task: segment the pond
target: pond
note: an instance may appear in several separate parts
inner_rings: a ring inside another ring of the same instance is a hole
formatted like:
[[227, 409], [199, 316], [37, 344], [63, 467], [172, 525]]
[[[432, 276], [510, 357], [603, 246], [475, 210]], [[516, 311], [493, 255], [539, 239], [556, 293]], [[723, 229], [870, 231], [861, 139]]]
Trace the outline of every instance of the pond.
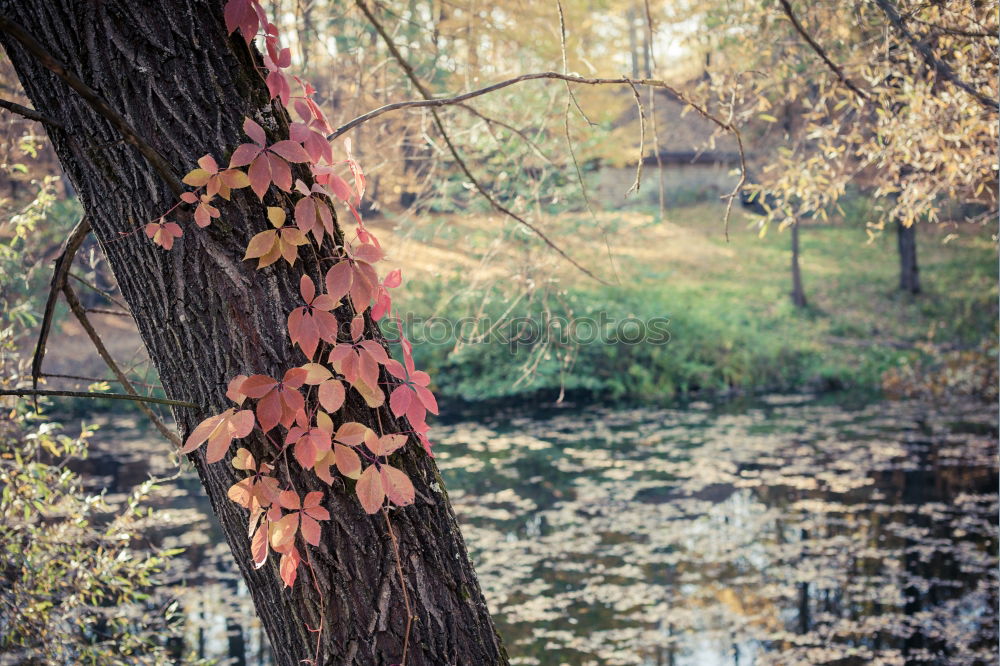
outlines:
[[[976, 403], [935, 406], [913, 402], [878, 402], [850, 408], [801, 396], [775, 396], [746, 405], [693, 404], [679, 409], [563, 408], [531, 413], [513, 409], [437, 426], [436, 453], [488, 601], [515, 664], [841, 664], [996, 664], [997, 626], [997, 413], [994, 407]], [[265, 642], [196, 479], [188, 473], [168, 486], [165, 544], [186, 546], [188, 561], [173, 581], [180, 586], [198, 582], [198, 592], [177, 593], [187, 619], [184, 652], [241, 663], [267, 663]], [[125, 485], [150, 471], [137, 460], [134, 474], [116, 462], [113, 485]]]

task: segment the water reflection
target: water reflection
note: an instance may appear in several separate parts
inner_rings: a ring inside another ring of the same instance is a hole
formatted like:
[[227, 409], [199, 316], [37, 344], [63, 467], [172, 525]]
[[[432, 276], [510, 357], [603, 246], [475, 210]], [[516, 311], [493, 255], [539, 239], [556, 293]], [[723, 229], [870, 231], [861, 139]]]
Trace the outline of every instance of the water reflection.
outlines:
[[996, 415], [980, 406], [952, 406], [936, 414], [919, 405], [877, 404], [858, 411], [773, 400], [774, 404], [728, 413], [705, 409], [572, 412], [533, 419], [497, 417], [477, 425], [455, 424], [439, 434], [442, 467], [489, 600], [517, 664], [950, 663], [993, 663], [996, 643]]
[[[994, 663], [997, 638], [997, 426], [995, 410], [975, 404], [931, 408], [916, 403], [879, 403], [853, 410], [777, 396], [750, 408], [715, 408], [702, 404], [678, 410], [559, 410], [527, 417], [514, 411], [438, 427], [439, 462], [494, 615], [516, 664], [815, 664]], [[188, 561], [173, 581], [188, 618], [180, 654], [228, 659], [235, 664], [267, 663], [267, 653], [246, 592], [232, 567], [196, 480], [185, 476], [161, 499], [170, 520], [155, 538], [188, 548]]]

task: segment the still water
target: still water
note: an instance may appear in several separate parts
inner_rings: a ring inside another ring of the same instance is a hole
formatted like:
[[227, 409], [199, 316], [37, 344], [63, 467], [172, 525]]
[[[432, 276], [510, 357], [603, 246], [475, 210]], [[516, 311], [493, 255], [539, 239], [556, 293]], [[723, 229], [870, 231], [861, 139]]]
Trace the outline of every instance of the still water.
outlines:
[[[437, 426], [436, 453], [487, 597], [514, 664], [630, 664], [711, 666], [715, 664], [996, 664], [997, 629], [997, 411], [980, 403], [933, 405], [886, 401], [849, 408], [796, 396], [774, 396], [749, 406], [694, 404], [682, 409], [565, 408], [532, 413], [514, 409]], [[162, 500], [162, 543], [187, 547], [186, 560], [172, 578], [186, 620], [182, 653], [241, 664], [268, 664], [266, 644], [195, 477], [188, 473], [170, 484]], [[129, 485], [129, 466], [114, 464], [112, 485]], [[149, 456], [140, 455], [130, 476], [144, 477]], [[182, 591], [197, 582], [198, 593]]]

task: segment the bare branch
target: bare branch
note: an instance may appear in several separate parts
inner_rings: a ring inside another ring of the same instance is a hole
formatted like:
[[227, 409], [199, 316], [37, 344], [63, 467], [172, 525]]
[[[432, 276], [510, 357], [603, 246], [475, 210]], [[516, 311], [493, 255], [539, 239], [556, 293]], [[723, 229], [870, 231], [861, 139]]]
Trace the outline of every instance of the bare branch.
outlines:
[[56, 261], [39, 333], [32, 361], [32, 387], [37, 389], [49, 334], [51, 329], [56, 303], [66, 281], [71, 266], [76, 253], [91, 229], [88, 218], [83, 217], [75, 226], [66, 239]]
[[0, 30], [8, 34], [45, 67], [61, 78], [72, 88], [99, 114], [108, 120], [130, 144], [134, 145], [177, 195], [183, 192], [184, 188], [163, 156], [138, 135], [125, 118], [116, 111], [91, 88], [56, 59], [31, 35], [24, 30], [21, 26], [0, 14]]
[[[70, 308], [94, 345], [99, 355], [115, 376], [127, 394], [136, 397], [140, 396], [125, 374], [116, 363], [97, 332], [87, 317], [83, 306], [70, 285], [64, 280], [62, 290]], [[140, 402], [137, 406], [167, 440], [179, 447], [183, 444], [178, 435], [170, 429], [166, 425], [148, 406]]]
[[805, 29], [799, 21], [794, 12], [788, 0], [780, 0], [784, 12], [789, 19], [796, 31], [803, 37], [813, 50], [820, 57], [843, 84], [858, 96], [865, 100], [869, 100], [869, 95], [858, 87], [855, 83], [848, 78], [840, 66], [834, 62], [830, 58], [825, 51]]
[[39, 396], [72, 397], [134, 401], [141, 403], [163, 404], [168, 406], [198, 408], [195, 404], [186, 402], [140, 395], [77, 391], [40, 389], [0, 389], [0, 396], [17, 396], [28, 397]]
[[63, 129], [64, 127], [61, 123], [32, 109], [5, 99], [0, 99], [0, 107], [28, 119], [53, 127]]
[[[434, 100], [430, 91], [419, 78], [410, 64], [402, 55], [391, 37], [363, 0], [355, 0], [355, 3], [382, 38], [393, 57], [424, 98], [425, 106], [432, 107], [431, 111], [437, 128], [454, 159], [466, 177], [493, 208], [518, 222], [532, 231], [547, 245], [579, 270], [593, 279], [606, 285], [610, 284], [576, 261], [558, 246], [539, 228], [497, 201], [473, 174], [451, 139], [440, 116], [434, 107], [443, 105]], [[453, 102], [463, 101], [479, 95], [472, 95]], [[342, 130], [338, 130], [331, 136], [335, 137]]]
[[642, 167], [644, 159], [645, 145], [645, 113], [638, 90], [635, 86], [630, 84], [638, 110], [640, 123], [640, 130], [639, 153], [637, 161], [635, 180], [632, 185], [626, 192], [626, 197], [633, 192], [638, 193], [641, 187]]
[[[665, 89], [681, 102], [721, 129], [732, 134], [737, 143], [740, 166], [740, 178], [734, 190], [722, 197], [728, 202], [725, 215], [726, 233], [728, 239], [728, 224], [731, 214], [733, 200], [739, 193], [746, 181], [746, 170], [745, 153], [741, 134], [729, 120], [723, 120], [709, 112], [703, 107], [690, 100], [677, 89], [661, 80], [652, 78], [634, 79], [628, 77], [606, 78], [591, 78], [548, 71], [526, 74], [448, 98], [433, 98], [421, 82], [418, 88], [426, 99], [392, 103], [368, 112], [341, 126], [326, 138], [332, 140], [361, 124], [390, 111], [408, 108], [431, 108], [439, 129], [443, 131], [443, 126], [436, 112], [436, 108], [460, 103], [525, 81], [551, 79], [591, 85], [624, 85], [645, 86]], [[588, 275], [602, 281], [570, 258], [530, 224], [498, 203], [480, 187], [476, 187], [495, 208], [512, 217], [531, 229], [562, 256]], [[455, 150], [451, 152], [461, 167], [465, 167], [465, 163]], [[476, 186], [479, 182], [468, 172], [467, 167], [463, 169], [470, 181]], [[406, 71], [409, 66], [404, 59], [400, 64]], [[452, 148], [450, 140], [446, 136], [445, 141]], [[364, 0], [355, 0], [361, 7]], [[417, 86], [419, 79], [411, 78]], [[392, 39], [385, 34], [384, 39]]]

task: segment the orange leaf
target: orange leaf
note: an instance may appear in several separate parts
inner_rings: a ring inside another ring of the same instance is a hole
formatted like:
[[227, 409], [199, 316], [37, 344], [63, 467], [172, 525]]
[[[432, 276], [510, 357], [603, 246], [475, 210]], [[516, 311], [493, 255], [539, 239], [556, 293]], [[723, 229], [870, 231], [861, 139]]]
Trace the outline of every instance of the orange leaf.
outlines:
[[413, 503], [415, 496], [415, 491], [412, 483], [406, 474], [400, 470], [389, 465], [383, 465], [380, 470], [380, 474], [384, 490], [390, 501], [399, 506], [406, 506]]
[[287, 587], [293, 586], [297, 576], [297, 568], [301, 560], [299, 553], [293, 546], [290, 551], [282, 555], [280, 563], [280, 575], [282, 580]]
[[363, 509], [370, 514], [376, 513], [381, 508], [385, 498], [385, 492], [383, 486], [382, 478], [375, 465], [369, 465], [361, 475], [356, 485], [356, 491]]

